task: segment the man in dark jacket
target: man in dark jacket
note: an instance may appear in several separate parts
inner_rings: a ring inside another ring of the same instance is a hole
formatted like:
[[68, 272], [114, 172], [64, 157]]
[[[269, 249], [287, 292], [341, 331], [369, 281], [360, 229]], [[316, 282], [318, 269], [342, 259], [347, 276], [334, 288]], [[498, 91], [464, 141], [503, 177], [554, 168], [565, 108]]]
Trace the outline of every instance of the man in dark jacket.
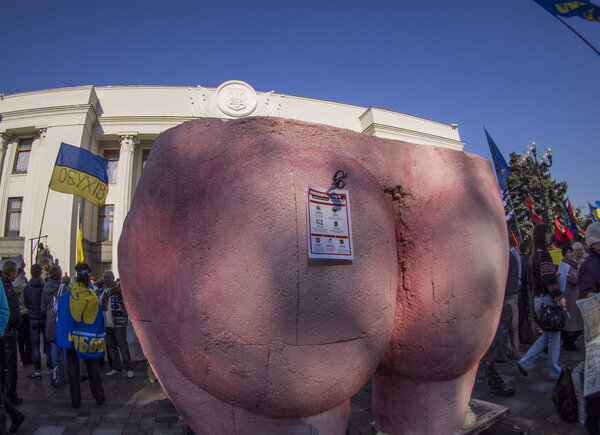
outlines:
[[509, 252], [509, 266], [503, 307], [497, 334], [498, 338], [497, 342], [495, 358], [497, 362], [505, 362], [508, 356], [512, 359], [518, 359], [518, 331], [515, 323], [512, 317], [517, 315], [517, 306], [519, 287], [518, 263], [515, 255]]
[[122, 296], [120, 285], [115, 282], [114, 273], [110, 270], [106, 270], [103, 275], [103, 286], [98, 292], [98, 298], [103, 310], [103, 314], [105, 318], [107, 351], [112, 362], [112, 367], [110, 371], [105, 374], [109, 377], [120, 373], [123, 365], [129, 378], [133, 378], [134, 373], [127, 341], [126, 331], [128, 323], [128, 316]]
[[32, 379], [41, 379], [41, 364], [40, 341], [41, 336], [46, 340], [45, 327], [45, 318], [41, 311], [42, 298], [44, 283], [41, 278], [42, 268], [39, 264], [33, 264], [30, 270], [32, 278], [25, 287], [24, 292], [24, 302], [29, 314], [30, 330], [34, 372], [27, 376]]
[[17, 345], [18, 329], [21, 317], [18, 296], [14, 289], [12, 282], [16, 278], [18, 270], [16, 263], [12, 261], [8, 261], [4, 263], [2, 270], [2, 282], [10, 310], [10, 317], [3, 338], [4, 350], [4, 366], [6, 373], [4, 382], [5, 386], [5, 398], [13, 404], [18, 405], [22, 403], [22, 399], [18, 397], [16, 391], [18, 374], [17, 369]]
[[59, 354], [59, 350], [56, 344], [56, 325], [57, 313], [53, 310], [54, 302], [57, 301], [62, 292], [68, 291], [68, 286], [61, 286], [62, 271], [59, 265], [54, 265], [49, 272], [49, 279], [46, 283], [44, 288], [41, 305], [41, 310], [46, 319], [45, 324], [46, 337], [48, 341], [50, 361], [53, 368], [57, 365]]

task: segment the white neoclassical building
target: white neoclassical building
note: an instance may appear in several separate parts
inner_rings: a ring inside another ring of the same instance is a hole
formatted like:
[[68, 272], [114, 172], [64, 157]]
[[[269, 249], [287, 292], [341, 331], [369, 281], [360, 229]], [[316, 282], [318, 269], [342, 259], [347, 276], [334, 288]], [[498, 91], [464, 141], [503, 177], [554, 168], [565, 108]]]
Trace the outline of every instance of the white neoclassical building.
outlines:
[[[85, 258], [99, 277], [106, 268], [112, 268], [117, 274], [117, 242], [137, 184], [155, 138], [163, 131], [189, 120], [202, 117], [214, 117], [226, 120], [248, 116], [264, 116], [279, 117], [329, 125], [379, 137], [389, 138], [427, 146], [438, 146], [462, 150], [463, 146], [456, 125], [449, 125], [388, 110], [268, 92], [258, 92], [245, 82], [233, 80], [221, 84], [218, 88], [150, 86], [86, 86], [36, 91], [0, 96], [0, 258], [22, 255], [28, 266], [35, 260], [35, 249], [38, 239], [45, 245], [64, 270], [71, 274], [76, 260], [77, 213], [79, 208], [83, 222], [83, 243]], [[109, 190], [104, 206], [97, 207], [78, 197], [49, 190], [48, 185], [61, 142], [83, 148], [101, 156], [108, 162]]]

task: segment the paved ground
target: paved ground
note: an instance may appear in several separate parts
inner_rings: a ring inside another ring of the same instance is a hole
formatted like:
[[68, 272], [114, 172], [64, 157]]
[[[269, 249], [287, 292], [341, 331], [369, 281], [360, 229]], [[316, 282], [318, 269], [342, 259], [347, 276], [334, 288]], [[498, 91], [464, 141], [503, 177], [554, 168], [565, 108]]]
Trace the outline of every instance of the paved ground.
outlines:
[[[542, 354], [533, 369], [529, 371], [527, 378], [520, 375], [514, 361], [509, 360], [505, 363], [497, 363], [496, 366], [508, 386], [516, 389], [516, 393], [510, 397], [501, 397], [488, 394], [487, 379], [480, 365], [472, 397], [485, 401], [500, 404], [510, 408], [510, 414], [533, 421], [534, 429], [531, 433], [535, 435], [577, 435], [586, 433], [584, 426], [578, 423], [569, 423], [561, 421], [554, 409], [552, 402], [551, 395], [555, 382], [547, 380], [547, 354]], [[373, 421], [370, 396], [371, 391], [369, 383], [362, 391], [352, 398], [351, 413], [348, 432], [350, 435], [373, 434], [371, 423]], [[571, 352], [561, 351], [559, 362], [561, 366], [571, 365], [573, 367], [584, 360], [584, 350], [577, 352]], [[501, 435], [518, 433], [499, 423], [480, 433], [488, 435]], [[521, 352], [522, 356], [527, 350], [529, 345], [521, 345]], [[583, 348], [581, 341], [577, 341], [578, 347]]]
[[[134, 379], [129, 379], [124, 375], [103, 378], [107, 402], [102, 406], [97, 406], [92, 398], [87, 381], [82, 383], [82, 407], [77, 410], [71, 409], [68, 388], [55, 389], [50, 386], [48, 370], [43, 370], [43, 380], [31, 380], [25, 376], [31, 372], [31, 366], [20, 367], [18, 386], [18, 392], [25, 399], [20, 408], [27, 417], [18, 433], [43, 435], [76, 434], [111, 435], [121, 434], [152, 435], [179, 435], [185, 433], [185, 422], [181, 420], [158, 383], [151, 384], [146, 378], [145, 363], [136, 363]], [[514, 396], [507, 398], [487, 395], [487, 383], [483, 370], [479, 370], [473, 394], [475, 398], [505, 405], [511, 409], [511, 414], [532, 420], [535, 426], [533, 434], [585, 434], [582, 424], [561, 422], [554, 410], [551, 399], [551, 393], [554, 383], [546, 380], [546, 358], [544, 354], [527, 378], [521, 377], [512, 361], [497, 365], [507, 384], [517, 389]], [[352, 399], [350, 420], [348, 431], [350, 435], [372, 434], [371, 388], [369, 383]], [[560, 365], [575, 365], [585, 357], [581, 352], [561, 352]], [[483, 434], [504, 434], [515, 433], [505, 426], [496, 424]], [[527, 346], [522, 346], [522, 352], [527, 351]]]

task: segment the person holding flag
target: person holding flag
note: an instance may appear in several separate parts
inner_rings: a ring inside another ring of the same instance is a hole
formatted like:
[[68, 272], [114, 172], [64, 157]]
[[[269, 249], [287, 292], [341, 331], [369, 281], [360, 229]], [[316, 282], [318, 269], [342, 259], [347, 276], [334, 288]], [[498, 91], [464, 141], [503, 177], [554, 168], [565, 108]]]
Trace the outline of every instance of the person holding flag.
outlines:
[[103, 314], [96, 294], [90, 286], [90, 276], [91, 268], [85, 263], [78, 263], [75, 267], [77, 274], [75, 281], [69, 290], [60, 296], [58, 303], [58, 311], [56, 331], [56, 340], [59, 347], [66, 349], [68, 374], [72, 406], [76, 409], [80, 407], [81, 403], [79, 360], [85, 360], [91, 392], [98, 405], [102, 405], [106, 401], [97, 358], [103, 358], [105, 351], [105, 327]]

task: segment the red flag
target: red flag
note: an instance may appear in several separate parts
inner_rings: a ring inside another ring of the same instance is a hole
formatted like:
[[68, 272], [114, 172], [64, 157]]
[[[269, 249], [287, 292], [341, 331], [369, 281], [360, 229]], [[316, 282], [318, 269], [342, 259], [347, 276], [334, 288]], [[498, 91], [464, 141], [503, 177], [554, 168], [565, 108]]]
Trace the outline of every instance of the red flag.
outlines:
[[555, 226], [556, 239], [558, 243], [563, 243], [568, 242], [568, 241], [573, 239], [573, 236], [570, 230], [562, 225], [556, 217], [557, 216], [553, 216], [554, 220]]
[[529, 199], [526, 194], [525, 196], [526, 202], [528, 206], [529, 209], [533, 215], [533, 219], [539, 223], [542, 223], [543, 221], [541, 217], [534, 212], [533, 208]]
[[577, 218], [575, 214], [572, 206], [569, 199], [567, 199], [568, 208], [568, 212], [569, 212], [571, 218], [574, 219], [575, 222], [577, 222]]
[[531, 203], [528, 197], [527, 196], [526, 194], [525, 196], [526, 202], [528, 207], [531, 212], [533, 212], [532, 204]]

